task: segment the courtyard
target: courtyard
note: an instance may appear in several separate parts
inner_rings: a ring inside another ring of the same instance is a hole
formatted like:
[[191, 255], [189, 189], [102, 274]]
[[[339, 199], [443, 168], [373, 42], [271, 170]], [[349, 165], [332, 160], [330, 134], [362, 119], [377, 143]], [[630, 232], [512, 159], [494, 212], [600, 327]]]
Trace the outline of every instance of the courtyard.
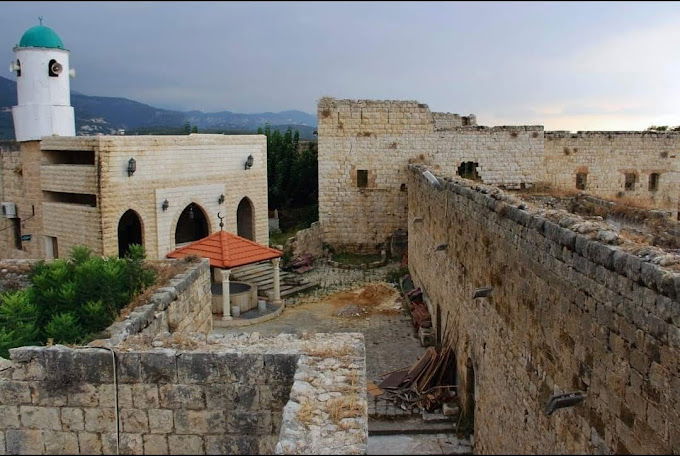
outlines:
[[279, 317], [262, 323], [236, 328], [215, 328], [214, 332], [219, 334], [254, 333], [264, 336], [273, 336], [287, 333], [292, 334], [358, 332], [364, 334], [366, 349], [367, 394], [369, 418], [368, 454], [462, 454], [471, 453], [470, 441], [458, 439], [454, 431], [455, 423], [442, 415], [425, 419], [421, 414], [401, 409], [369, 392], [373, 386], [379, 384], [385, 374], [410, 366], [425, 350], [420, 343], [397, 287], [385, 281], [389, 272], [399, 267], [398, 262], [372, 269], [342, 269], [333, 267], [324, 262], [318, 261], [313, 270], [304, 274], [305, 279], [320, 286], [310, 292], [289, 298], [286, 302], [286, 309]]

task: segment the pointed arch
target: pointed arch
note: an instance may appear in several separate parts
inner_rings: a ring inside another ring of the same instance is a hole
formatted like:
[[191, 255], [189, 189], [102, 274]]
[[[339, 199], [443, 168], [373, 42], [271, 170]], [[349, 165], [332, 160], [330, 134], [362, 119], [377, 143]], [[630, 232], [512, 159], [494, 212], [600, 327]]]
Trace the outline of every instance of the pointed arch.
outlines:
[[243, 197], [239, 203], [236, 216], [237, 224], [237, 234], [244, 238], [255, 241], [254, 222], [254, 208], [252, 202], [248, 197]]
[[177, 221], [175, 228], [175, 244], [181, 244], [201, 239], [209, 235], [209, 228], [208, 219], [205, 210], [198, 204], [192, 202], [184, 208]]
[[119, 220], [117, 232], [118, 238], [118, 253], [119, 257], [124, 257], [128, 252], [130, 245], [134, 244], [143, 245], [143, 226], [141, 218], [137, 212], [131, 209], [130, 209], [123, 213]]

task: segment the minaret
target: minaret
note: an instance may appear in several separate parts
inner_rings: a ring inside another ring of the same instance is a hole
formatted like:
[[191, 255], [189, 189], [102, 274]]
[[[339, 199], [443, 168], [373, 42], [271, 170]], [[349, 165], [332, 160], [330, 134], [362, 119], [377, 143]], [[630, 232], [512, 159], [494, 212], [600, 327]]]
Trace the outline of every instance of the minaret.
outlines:
[[16, 141], [40, 140], [42, 137], [55, 135], [64, 136], [75, 136], [74, 110], [70, 103], [70, 85], [69, 76], [74, 74], [69, 68], [69, 51], [65, 49], [59, 36], [50, 28], [42, 25], [42, 17], [41, 24], [28, 29], [23, 35], [18, 45], [14, 49], [17, 59], [10, 64], [10, 71], [16, 71], [18, 104], [12, 108]]

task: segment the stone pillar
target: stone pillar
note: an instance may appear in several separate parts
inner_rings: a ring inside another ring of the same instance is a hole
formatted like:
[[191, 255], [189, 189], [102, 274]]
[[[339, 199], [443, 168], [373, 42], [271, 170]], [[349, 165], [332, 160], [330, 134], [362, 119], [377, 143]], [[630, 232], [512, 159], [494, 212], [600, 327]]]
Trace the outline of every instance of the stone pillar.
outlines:
[[222, 292], [223, 320], [231, 320], [230, 299], [229, 287], [229, 283], [230, 269], [223, 269], [222, 272]]
[[280, 258], [272, 258], [273, 272], [273, 304], [278, 305], [281, 303], [280, 288], [280, 271], [279, 266], [280, 262]]

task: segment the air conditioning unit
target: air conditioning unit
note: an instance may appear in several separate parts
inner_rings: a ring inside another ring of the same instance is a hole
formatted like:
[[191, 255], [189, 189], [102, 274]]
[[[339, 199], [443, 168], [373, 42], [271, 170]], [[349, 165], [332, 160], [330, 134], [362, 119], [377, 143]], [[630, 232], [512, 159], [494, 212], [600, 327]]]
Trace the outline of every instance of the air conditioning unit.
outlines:
[[16, 204], [11, 202], [4, 202], [0, 203], [2, 210], [2, 215], [6, 218], [17, 218]]

